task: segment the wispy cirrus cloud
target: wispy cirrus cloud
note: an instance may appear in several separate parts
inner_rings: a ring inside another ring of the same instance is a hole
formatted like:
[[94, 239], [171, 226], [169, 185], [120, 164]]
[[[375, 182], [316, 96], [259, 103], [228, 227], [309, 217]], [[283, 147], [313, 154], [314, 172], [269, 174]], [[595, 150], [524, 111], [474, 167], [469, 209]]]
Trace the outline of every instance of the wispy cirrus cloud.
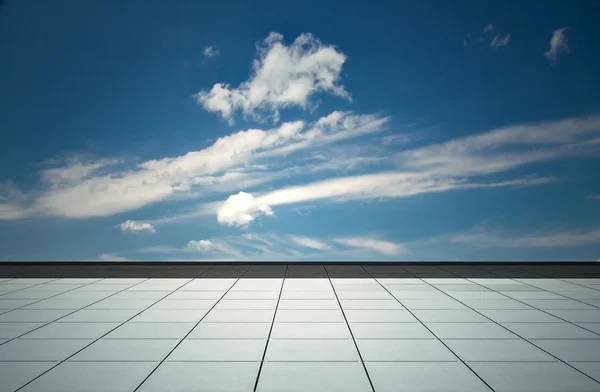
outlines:
[[155, 229], [153, 225], [149, 223], [143, 222], [139, 222], [132, 220], [128, 220], [120, 224], [120, 227], [121, 231], [126, 232], [137, 232], [146, 231], [154, 233]]
[[400, 244], [375, 238], [367, 237], [352, 237], [348, 238], [338, 238], [334, 240], [336, 242], [345, 246], [352, 248], [366, 249], [367, 250], [372, 251], [386, 255], [396, 255], [404, 250], [403, 246]]
[[563, 27], [558, 29], [554, 30], [549, 43], [549, 49], [544, 53], [545, 57], [552, 62], [556, 62], [558, 54], [561, 52], [569, 52], [569, 49], [567, 41], [566, 34], [568, 27]]
[[263, 113], [278, 122], [279, 110], [291, 106], [307, 108], [310, 96], [318, 92], [328, 92], [340, 97], [349, 99], [350, 95], [339, 82], [341, 69], [347, 57], [333, 46], [323, 44], [320, 40], [311, 34], [302, 34], [289, 46], [285, 45], [281, 34], [272, 31], [258, 48], [257, 58], [253, 61], [253, 73], [248, 81], [243, 82], [237, 88], [224, 83], [217, 83], [209, 90], [202, 90], [195, 95], [195, 99], [207, 110], [218, 114], [225, 119], [231, 122], [236, 111], [241, 110], [245, 115], [260, 118]]
[[304, 247], [319, 250], [323, 250], [330, 249], [330, 245], [320, 240], [304, 236], [290, 235], [290, 239], [295, 243], [300, 245]]
[[600, 243], [600, 229], [581, 229], [557, 231], [549, 231], [534, 233], [528, 232], [522, 233], [496, 232], [476, 229], [470, 232], [456, 234], [446, 237], [448, 241], [472, 246], [494, 248], [567, 248], [576, 247]]

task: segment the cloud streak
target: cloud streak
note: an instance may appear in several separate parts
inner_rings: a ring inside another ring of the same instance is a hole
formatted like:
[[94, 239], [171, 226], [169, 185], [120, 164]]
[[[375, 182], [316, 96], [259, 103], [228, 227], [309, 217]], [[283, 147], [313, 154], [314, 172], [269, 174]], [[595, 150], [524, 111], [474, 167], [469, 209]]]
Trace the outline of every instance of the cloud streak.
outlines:
[[544, 54], [546, 58], [552, 62], [556, 62], [558, 54], [561, 52], [569, 52], [569, 48], [567, 43], [566, 34], [568, 27], [563, 27], [558, 29], [554, 30], [549, 43], [549, 48]]

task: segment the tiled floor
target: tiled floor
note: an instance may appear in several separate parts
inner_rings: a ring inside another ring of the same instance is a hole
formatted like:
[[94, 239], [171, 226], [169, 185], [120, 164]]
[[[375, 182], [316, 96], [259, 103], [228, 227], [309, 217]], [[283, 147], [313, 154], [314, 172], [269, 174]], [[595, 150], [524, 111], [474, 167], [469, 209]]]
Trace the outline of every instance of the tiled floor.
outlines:
[[552, 271], [543, 266], [477, 267], [477, 275], [466, 266], [386, 265], [337, 265], [198, 265], [169, 275], [153, 273], [151, 268], [121, 278], [122, 270], [95, 277], [35, 278], [0, 278], [0, 392], [16, 391], [37, 392], [197, 392], [288, 391], [369, 392], [453, 392], [600, 392], [600, 278], [587, 276], [584, 270], [565, 277], [552, 277]]

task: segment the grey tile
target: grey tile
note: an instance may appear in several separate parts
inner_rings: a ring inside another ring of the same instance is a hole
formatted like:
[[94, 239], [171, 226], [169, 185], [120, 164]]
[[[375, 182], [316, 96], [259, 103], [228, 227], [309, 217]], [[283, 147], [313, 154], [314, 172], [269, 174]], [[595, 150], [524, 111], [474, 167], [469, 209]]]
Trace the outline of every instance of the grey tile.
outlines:
[[283, 290], [281, 294], [281, 299], [331, 299], [335, 300], [336, 298], [335, 293], [331, 290], [308, 291], [292, 290]]
[[236, 310], [214, 309], [208, 313], [203, 322], [271, 322], [273, 318], [274, 310]]
[[266, 339], [185, 339], [174, 351], [167, 359], [167, 361], [233, 361], [260, 361], [263, 355]]
[[531, 362], [527, 363], [519, 362], [479, 362], [468, 364], [497, 392], [564, 392], [568, 391], [587, 392], [598, 392], [600, 385], [582, 374], [562, 363], [558, 362], [550, 363], [551, 362], [541, 363]]
[[558, 323], [503, 323], [504, 326], [514, 332], [526, 339], [600, 339], [600, 335], [595, 334], [570, 323], [560, 322]]
[[88, 305], [94, 302], [94, 299], [59, 299], [51, 298], [25, 306], [23, 310], [41, 309], [54, 310], [58, 310], [62, 309], [67, 310], [74, 310], [79, 309]]
[[459, 362], [368, 362], [366, 366], [376, 391], [381, 392], [466, 392], [487, 392], [491, 391], [478, 377], [463, 364]]
[[0, 364], [0, 380], [3, 380], [0, 384], [0, 392], [13, 392], [19, 388], [43, 373], [56, 364], [53, 362], [4, 362]]
[[431, 339], [435, 338], [422, 324], [418, 323], [354, 323], [350, 322], [350, 327], [355, 338], [372, 339]]
[[336, 299], [325, 299], [315, 300], [309, 299], [305, 300], [299, 299], [281, 299], [279, 303], [278, 310], [293, 309], [300, 309], [298, 310], [307, 309], [312, 309], [331, 310], [340, 309], [339, 304]]
[[168, 299], [171, 297], [167, 297], [166, 299], [160, 301], [154, 305], [153, 305], [151, 309], [163, 309], [176, 310], [183, 309], [181, 310], [204, 309], [209, 309], [213, 307], [217, 301], [213, 299], [190, 299], [184, 300]]
[[132, 392], [154, 368], [157, 364], [150, 362], [67, 362], [61, 364], [33, 382], [19, 392]]
[[[573, 366], [577, 369], [581, 371], [589, 376], [593, 378], [600, 383], [600, 362], [572, 362], [569, 364]], [[600, 390], [600, 385], [599, 388]]]
[[402, 305], [411, 310], [420, 309], [430, 309], [434, 310], [439, 309], [467, 309], [467, 307], [458, 301], [446, 298], [443, 299], [433, 300], [422, 299], [418, 300], [411, 300], [409, 299], [401, 300]]
[[289, 362], [298, 361], [302, 362], [323, 361], [358, 361], [359, 357], [355, 345], [351, 339], [318, 339], [313, 340], [307, 339], [275, 339], [269, 341], [266, 354], [265, 361], [272, 362]]
[[567, 321], [579, 323], [590, 322], [600, 322], [600, 309], [595, 310], [549, 310], [548, 312]]
[[265, 300], [256, 300], [248, 299], [232, 300], [222, 299], [215, 307], [215, 309], [228, 309], [241, 310], [245, 309], [254, 310], [254, 309], [261, 310], [270, 310], [275, 309], [277, 305], [277, 299]]
[[462, 359], [469, 362], [474, 361], [488, 361], [492, 362], [511, 361], [533, 362], [556, 361], [556, 359], [529, 343], [522, 340], [454, 340], [448, 339], [443, 341]]
[[285, 323], [275, 322], [271, 335], [271, 339], [347, 339], [351, 338], [350, 332], [346, 324], [347, 323]]
[[45, 326], [23, 336], [23, 338], [32, 339], [92, 339], [97, 338], [103, 335], [119, 325], [118, 323], [51, 323]]
[[44, 325], [44, 323], [0, 323], [0, 338], [7, 339], [11, 339], [26, 333], [40, 327]]
[[[170, 291], [133, 291], [127, 290], [116, 294], [110, 297], [111, 299], [120, 300], [152, 300], [156, 301], [170, 294]], [[174, 293], [168, 297], [170, 298], [177, 293]]]
[[222, 298], [225, 300], [233, 300], [237, 299], [250, 300], [277, 300], [279, 297], [279, 291], [256, 291], [250, 290], [248, 291], [230, 291]]
[[548, 314], [538, 310], [481, 310], [481, 313], [493, 320], [500, 323], [518, 322], [545, 323], [561, 322], [561, 320]]
[[457, 361], [457, 359], [443, 344], [438, 341], [433, 339], [425, 340], [409, 340], [363, 339], [356, 339], [362, 357], [364, 361], [373, 361], [377, 362], [388, 361], [432, 361], [436, 362]]
[[395, 300], [391, 294], [386, 291], [382, 289], [378, 291], [337, 291], [337, 297], [341, 300], [349, 300], [353, 299], [358, 300]]
[[519, 339], [519, 337], [502, 327], [494, 323], [444, 323], [427, 323], [427, 326], [441, 339]]
[[184, 392], [198, 392], [200, 387], [203, 391], [234, 392], [252, 392], [258, 371], [259, 362], [164, 362], [140, 388], [138, 392], [167, 392], [171, 391]]
[[282, 310], [277, 311], [275, 320], [278, 322], [345, 322], [342, 312], [339, 310]]
[[397, 300], [393, 299], [369, 299], [365, 300], [355, 299], [349, 300], [340, 300], [343, 309], [371, 309], [375, 310], [380, 309], [405, 309]]
[[2, 299], [2, 297], [0, 297], [0, 310], [11, 310], [26, 306], [34, 302], [36, 301], [33, 299]]
[[353, 310], [349, 309], [344, 311], [348, 322], [419, 322], [408, 311], [404, 310]]
[[516, 292], [512, 292], [505, 294], [508, 296], [515, 299], [522, 300], [554, 300], [552, 299], [558, 300], [565, 299], [565, 297], [560, 295], [544, 291], [538, 290], [540, 291]]
[[468, 300], [503, 300], [510, 299], [505, 296], [499, 293], [493, 292], [452, 292], [451, 295], [454, 298], [461, 301]]
[[413, 313], [418, 319], [426, 323], [433, 322], [489, 322], [489, 320], [476, 312], [468, 309], [462, 310], [414, 310]]
[[600, 340], [533, 340], [534, 343], [557, 357], [565, 361], [600, 361]]
[[113, 339], [173, 339], [182, 338], [194, 327], [196, 323], [174, 322], [144, 322], [140, 323], [132, 322], [128, 322], [123, 324], [106, 336], [106, 338]]
[[177, 339], [101, 339], [90, 345], [70, 359], [70, 361], [94, 361], [98, 362], [119, 361], [134, 361], [138, 362], [147, 361], [160, 361], [173, 349], [179, 340]]
[[30, 322], [50, 322], [57, 319], [62, 317], [73, 311], [71, 310], [29, 310], [20, 309], [5, 313], [0, 315], [0, 323], [5, 322], [17, 322], [21, 323]]
[[532, 309], [530, 306], [515, 300], [507, 298], [502, 299], [466, 299], [462, 301], [467, 305], [472, 308], [477, 310], [492, 309], [521, 309], [523, 310]]
[[266, 362], [263, 366], [260, 377], [257, 390], [259, 392], [368, 392], [372, 391], [361, 362]]
[[149, 307], [156, 302], [155, 300], [145, 299], [126, 300], [120, 299], [116, 299], [108, 298], [89, 306], [87, 309], [127, 309], [136, 310], [140, 311]]
[[65, 359], [93, 341], [90, 339], [16, 339], [0, 346], [0, 361], [57, 361]]
[[560, 300], [556, 299], [554, 300], [524, 300], [522, 301], [533, 307], [543, 310], [569, 309], [571, 310], [598, 309], [590, 305], [578, 301], [567, 299], [562, 299]]
[[598, 334], [600, 334], [600, 323], [577, 323], [577, 325], [592, 331]]
[[198, 309], [190, 310], [185, 310], [149, 309], [130, 320], [133, 322], [198, 322], [206, 315], [207, 310]]
[[93, 310], [83, 309], [60, 319], [60, 322], [123, 322], [134, 316], [139, 311], [135, 310]]
[[272, 323], [209, 323], [201, 322], [193, 330], [187, 338], [191, 339], [267, 339]]

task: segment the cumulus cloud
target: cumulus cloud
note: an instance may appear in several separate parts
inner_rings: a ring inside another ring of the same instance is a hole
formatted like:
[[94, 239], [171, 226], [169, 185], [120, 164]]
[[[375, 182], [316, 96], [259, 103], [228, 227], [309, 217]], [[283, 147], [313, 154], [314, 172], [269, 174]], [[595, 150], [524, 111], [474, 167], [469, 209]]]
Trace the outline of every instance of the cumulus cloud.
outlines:
[[260, 203], [250, 194], [243, 192], [238, 193], [238, 194], [230, 196], [217, 211], [217, 219], [220, 224], [234, 226], [246, 226], [260, 215], [273, 216], [273, 212], [270, 206], [264, 203]]
[[204, 56], [210, 58], [218, 56], [220, 53], [215, 44], [210, 46], [206, 47], [203, 51]]
[[187, 247], [188, 249], [199, 250], [205, 250], [210, 249], [213, 245], [211, 241], [210, 240], [206, 240], [202, 239], [204, 240], [192, 240], [188, 242]]
[[348, 238], [338, 238], [333, 241], [348, 247], [362, 249], [379, 253], [386, 255], [395, 255], [401, 252], [403, 249], [402, 245], [393, 242], [367, 237], [352, 237]]
[[137, 222], [133, 220], [128, 220], [120, 224], [120, 227], [121, 231], [126, 232], [137, 232], [144, 231], [155, 232], [155, 229], [153, 225], [149, 223], [143, 222]]
[[508, 45], [511, 39], [511, 34], [507, 34], [503, 37], [502, 37], [498, 35], [495, 36], [489, 45], [493, 48], [498, 48], [503, 47]]
[[549, 44], [549, 48], [544, 54], [546, 58], [553, 62], [557, 61], [557, 55], [561, 52], [569, 52], [569, 48], [567, 43], [566, 34], [568, 27], [563, 27], [558, 29], [554, 30]]
[[207, 110], [218, 114], [225, 119], [232, 121], [234, 112], [240, 110], [245, 114], [261, 119], [261, 114], [265, 113], [277, 122], [279, 118], [279, 110], [291, 106], [306, 108], [312, 95], [318, 92], [328, 92], [340, 97], [349, 99], [350, 95], [339, 82], [342, 67], [347, 57], [332, 46], [323, 44], [319, 39], [310, 34], [301, 34], [291, 45], [286, 46], [283, 41], [283, 36], [277, 33], [271, 33], [258, 48], [258, 56], [253, 63], [253, 71], [250, 79], [235, 87], [222, 83], [217, 83], [209, 90], [202, 90], [193, 97]]
[[290, 238], [293, 242], [304, 247], [319, 250], [325, 250], [330, 248], [330, 246], [324, 242], [319, 240], [303, 236], [291, 235]]

